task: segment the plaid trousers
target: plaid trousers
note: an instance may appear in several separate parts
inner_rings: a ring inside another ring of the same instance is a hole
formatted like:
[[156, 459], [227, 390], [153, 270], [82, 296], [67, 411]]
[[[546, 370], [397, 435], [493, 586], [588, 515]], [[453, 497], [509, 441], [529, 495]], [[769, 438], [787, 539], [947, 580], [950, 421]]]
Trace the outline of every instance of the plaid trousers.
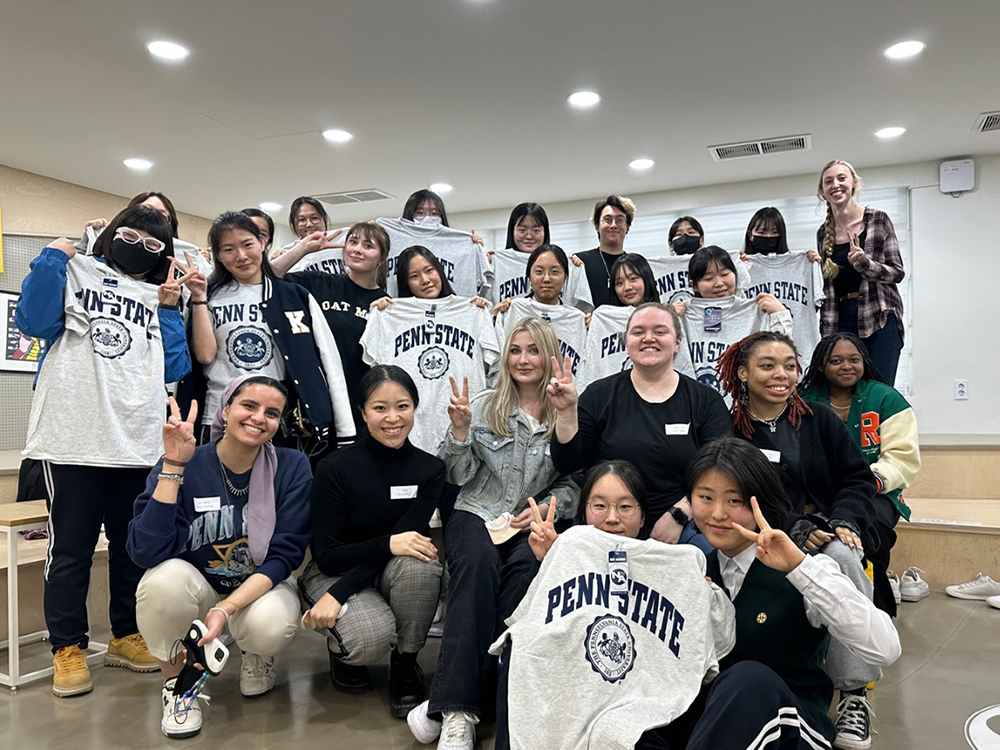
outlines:
[[[376, 580], [374, 587], [368, 587], [349, 598], [347, 610], [332, 629], [317, 629], [327, 637], [329, 652], [346, 664], [360, 666], [376, 663], [385, 657], [394, 646], [402, 653], [416, 653], [423, 647], [436, 610], [441, 588], [442, 565], [436, 560], [425, 562], [409, 556], [393, 557]], [[300, 598], [304, 609], [310, 609], [340, 577], [323, 575], [314, 560], [305, 570], [298, 580]]]

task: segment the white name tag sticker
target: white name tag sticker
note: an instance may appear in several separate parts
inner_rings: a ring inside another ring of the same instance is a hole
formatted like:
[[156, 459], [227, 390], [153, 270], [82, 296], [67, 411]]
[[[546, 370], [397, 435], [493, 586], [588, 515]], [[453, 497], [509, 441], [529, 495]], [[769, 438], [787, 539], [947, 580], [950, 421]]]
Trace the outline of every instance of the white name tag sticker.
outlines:
[[690, 423], [680, 423], [676, 424], [665, 424], [665, 434], [669, 436], [674, 435], [686, 435], [689, 433]]
[[194, 507], [197, 512], [218, 511], [221, 506], [221, 497], [217, 496], [212, 497], [194, 497]]
[[780, 463], [781, 459], [781, 455], [780, 451], [773, 450], [761, 449], [761, 451], [768, 460], [773, 463]]
[[417, 495], [418, 489], [418, 485], [404, 485], [402, 486], [391, 486], [390, 491], [390, 498], [393, 500], [414, 499]]

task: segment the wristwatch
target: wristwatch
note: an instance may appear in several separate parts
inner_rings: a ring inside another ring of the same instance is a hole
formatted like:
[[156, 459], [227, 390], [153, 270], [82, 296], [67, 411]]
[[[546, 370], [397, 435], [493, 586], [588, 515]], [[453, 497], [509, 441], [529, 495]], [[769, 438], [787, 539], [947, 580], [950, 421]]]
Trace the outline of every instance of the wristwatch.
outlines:
[[676, 506], [672, 506], [668, 511], [673, 520], [681, 526], [685, 526], [690, 519], [686, 513]]

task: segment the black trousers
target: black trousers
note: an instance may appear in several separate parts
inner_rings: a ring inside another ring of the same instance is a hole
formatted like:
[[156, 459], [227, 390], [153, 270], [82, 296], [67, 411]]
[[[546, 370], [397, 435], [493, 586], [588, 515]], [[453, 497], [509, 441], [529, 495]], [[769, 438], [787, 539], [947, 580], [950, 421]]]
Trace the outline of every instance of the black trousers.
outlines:
[[64, 646], [78, 645], [85, 649], [89, 643], [87, 601], [92, 561], [102, 524], [109, 542], [110, 620], [114, 637], [121, 638], [138, 632], [135, 611], [135, 596], [138, 583], [144, 571], [132, 561], [126, 550], [126, 540], [135, 500], [143, 490], [150, 470], [146, 468], [114, 468], [56, 464], [46, 461], [43, 469], [50, 498], [49, 539], [44, 575], [44, 612], [53, 652]]

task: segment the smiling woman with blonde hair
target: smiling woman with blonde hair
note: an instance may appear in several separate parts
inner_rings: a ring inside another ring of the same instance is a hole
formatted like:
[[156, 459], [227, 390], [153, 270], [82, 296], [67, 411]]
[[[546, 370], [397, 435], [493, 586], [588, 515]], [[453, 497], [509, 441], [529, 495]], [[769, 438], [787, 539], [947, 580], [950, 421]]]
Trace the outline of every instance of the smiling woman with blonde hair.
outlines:
[[893, 224], [886, 212], [857, 204], [856, 199], [862, 183], [853, 167], [846, 161], [838, 159], [826, 164], [820, 174], [817, 195], [827, 206], [826, 219], [817, 231], [817, 247], [821, 249], [825, 297], [821, 310], [821, 336], [841, 332], [855, 333], [863, 341], [875, 366], [889, 385], [893, 385], [903, 341], [903, 307], [897, 284], [903, 280], [905, 273]]
[[550, 325], [537, 317], [520, 319], [505, 339], [496, 388], [470, 397], [468, 383], [452, 381], [453, 394], [448, 409], [451, 425], [439, 453], [448, 468], [448, 480], [461, 488], [453, 510], [446, 522], [444, 536], [450, 579], [444, 639], [429, 701], [418, 706], [407, 718], [416, 739], [428, 743], [440, 734], [454, 744], [471, 746], [483, 703], [480, 691], [493, 669], [486, 649], [503, 626], [503, 616], [513, 610], [510, 599], [524, 575], [535, 563], [527, 536], [531, 520], [528, 497], [546, 498], [542, 512], [547, 512], [549, 503], [556, 503], [556, 517], [566, 520], [575, 516], [579, 488], [556, 469], [547, 449], [555, 418], [555, 410], [544, 394], [560, 346]]

